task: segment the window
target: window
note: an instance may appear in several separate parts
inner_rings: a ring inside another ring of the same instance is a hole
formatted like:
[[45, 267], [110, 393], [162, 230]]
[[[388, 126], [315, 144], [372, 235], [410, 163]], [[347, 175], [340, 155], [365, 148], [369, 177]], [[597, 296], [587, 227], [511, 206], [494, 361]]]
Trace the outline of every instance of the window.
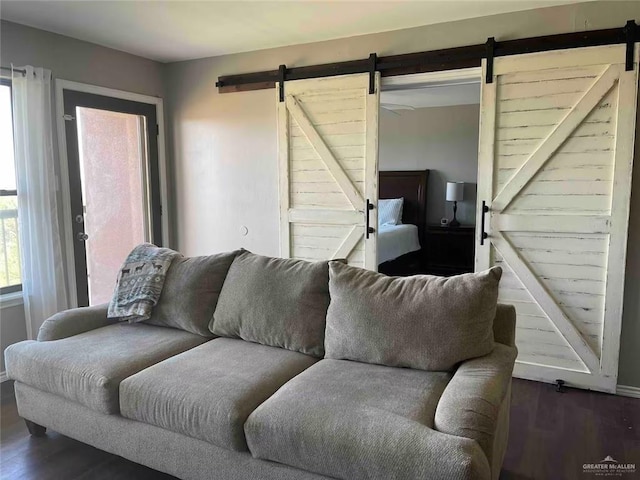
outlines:
[[11, 95], [11, 82], [0, 78], [0, 294], [15, 292], [21, 290], [21, 274], [18, 229], [18, 204], [15, 171]]

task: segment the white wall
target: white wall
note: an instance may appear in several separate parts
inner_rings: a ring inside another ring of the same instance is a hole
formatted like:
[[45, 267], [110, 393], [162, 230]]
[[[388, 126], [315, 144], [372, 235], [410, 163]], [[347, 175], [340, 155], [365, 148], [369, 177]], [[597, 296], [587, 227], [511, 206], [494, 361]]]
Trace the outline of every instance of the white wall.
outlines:
[[446, 182], [465, 181], [464, 201], [458, 203], [458, 220], [464, 224], [475, 224], [475, 214], [478, 154], [479, 122], [479, 105], [461, 105], [455, 106], [423, 108], [391, 112], [381, 108], [380, 115], [379, 148], [379, 170], [417, 170], [430, 169], [427, 191], [427, 223], [439, 225], [441, 217], [452, 218], [452, 203], [445, 201]]
[[29, 65], [51, 69], [53, 77], [154, 96], [162, 97], [164, 93], [163, 72], [163, 64], [144, 58], [98, 45], [7, 21], [0, 21], [0, 57], [3, 67], [12, 64], [19, 65]]
[[[275, 90], [265, 90], [243, 93], [219, 94], [215, 85], [218, 76], [272, 69], [283, 63], [291, 67], [365, 58], [373, 51], [382, 56], [482, 43], [490, 36], [502, 40], [623, 26], [628, 19], [640, 17], [636, 2], [591, 2], [469, 20], [338, 40], [168, 64], [167, 95], [175, 181], [175, 201], [177, 246], [187, 255], [204, 254], [243, 246], [258, 253], [278, 255], [278, 209]], [[627, 292], [623, 322], [623, 340], [620, 364], [620, 384], [640, 386], [640, 323], [637, 293], [640, 289], [640, 269], [628, 268]], [[640, 195], [634, 195], [631, 214], [629, 266], [640, 264], [640, 250], [632, 246], [640, 244]], [[640, 175], [636, 169], [633, 189], [640, 193]], [[242, 225], [248, 226], [249, 233], [245, 238], [239, 233]]]

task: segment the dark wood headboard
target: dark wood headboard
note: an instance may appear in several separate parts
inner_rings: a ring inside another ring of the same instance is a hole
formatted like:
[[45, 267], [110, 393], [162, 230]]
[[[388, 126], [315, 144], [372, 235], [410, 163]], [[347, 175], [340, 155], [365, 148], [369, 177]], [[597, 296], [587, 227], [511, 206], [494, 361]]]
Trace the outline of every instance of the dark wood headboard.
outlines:
[[379, 199], [404, 198], [404, 202], [402, 219], [403, 223], [417, 225], [421, 244], [424, 245], [424, 237], [426, 221], [426, 193], [429, 170], [420, 170], [416, 171], [379, 171]]

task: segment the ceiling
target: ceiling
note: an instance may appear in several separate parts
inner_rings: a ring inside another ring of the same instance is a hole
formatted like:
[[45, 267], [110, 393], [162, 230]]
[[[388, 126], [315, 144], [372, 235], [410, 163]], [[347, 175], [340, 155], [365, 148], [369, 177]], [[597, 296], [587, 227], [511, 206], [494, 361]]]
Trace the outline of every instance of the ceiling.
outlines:
[[162, 62], [177, 61], [341, 38], [503, 13], [577, 2], [573, 0], [464, 0], [434, 1], [429, 0], [339, 1], [197, 1], [183, 0], [163, 1], [99, 0], [87, 1], [65, 0], [2, 0], [0, 18], [7, 20], [117, 49]]

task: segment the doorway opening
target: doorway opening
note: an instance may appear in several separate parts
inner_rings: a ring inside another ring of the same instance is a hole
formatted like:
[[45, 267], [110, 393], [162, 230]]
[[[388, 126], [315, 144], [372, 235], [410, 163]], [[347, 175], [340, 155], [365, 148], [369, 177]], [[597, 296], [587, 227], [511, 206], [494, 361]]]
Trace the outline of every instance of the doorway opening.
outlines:
[[378, 270], [384, 274], [401, 276], [417, 274], [452, 275], [474, 271], [475, 222], [476, 212], [481, 71], [474, 68], [470, 69], [384, 78], [381, 91], [379, 135], [379, 169]]
[[74, 281], [70, 289], [75, 293], [77, 307], [107, 303], [112, 296], [119, 268], [131, 249], [138, 244], [148, 242], [161, 245], [163, 241], [157, 105], [70, 89], [61, 89], [62, 105], [64, 109], [64, 135], [68, 188], [68, 217], [67, 241], [70, 245]]

